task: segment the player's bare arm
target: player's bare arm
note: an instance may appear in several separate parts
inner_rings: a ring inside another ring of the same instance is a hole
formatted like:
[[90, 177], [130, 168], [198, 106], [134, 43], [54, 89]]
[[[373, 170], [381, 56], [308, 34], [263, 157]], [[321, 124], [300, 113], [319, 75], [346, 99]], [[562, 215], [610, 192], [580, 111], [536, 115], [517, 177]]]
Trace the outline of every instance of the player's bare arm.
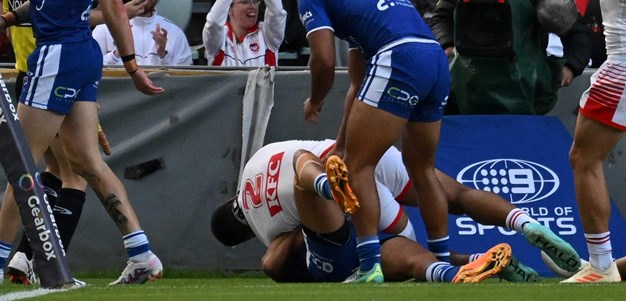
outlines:
[[335, 52], [333, 31], [327, 29], [323, 29], [312, 32], [307, 36], [311, 50], [311, 56], [310, 60], [311, 70], [311, 96], [304, 102], [305, 120], [308, 122], [319, 122], [319, 114], [322, 108], [324, 99], [333, 85], [335, 73]]
[[135, 59], [133, 39], [129, 23], [124, 4], [119, 0], [102, 0], [100, 4], [104, 19], [116, 43], [125, 68], [133, 80], [136, 89], [145, 94], [150, 95], [155, 95], [163, 92], [165, 90], [161, 87], [155, 86], [142, 69], [137, 64]]

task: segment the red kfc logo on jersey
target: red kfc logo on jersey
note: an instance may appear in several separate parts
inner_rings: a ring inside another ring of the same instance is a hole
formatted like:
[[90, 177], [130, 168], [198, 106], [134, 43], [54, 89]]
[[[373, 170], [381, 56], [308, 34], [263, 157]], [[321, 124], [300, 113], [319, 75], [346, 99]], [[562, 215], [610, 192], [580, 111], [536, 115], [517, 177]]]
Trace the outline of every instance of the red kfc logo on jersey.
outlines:
[[269, 160], [266, 175], [265, 200], [271, 217], [282, 211], [282, 207], [278, 196], [279, 176], [283, 158], [284, 152], [282, 152], [272, 156]]

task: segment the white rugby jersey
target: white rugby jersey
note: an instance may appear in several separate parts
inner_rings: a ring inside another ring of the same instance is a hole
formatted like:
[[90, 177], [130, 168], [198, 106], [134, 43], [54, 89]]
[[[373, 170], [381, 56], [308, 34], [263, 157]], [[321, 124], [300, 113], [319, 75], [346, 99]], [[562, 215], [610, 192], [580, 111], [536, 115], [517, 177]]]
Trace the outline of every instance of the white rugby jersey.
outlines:
[[216, 0], [207, 16], [202, 35], [208, 61], [208, 65], [219, 66], [244, 67], [276, 66], [278, 61], [278, 50], [284, 38], [287, 12], [283, 9], [281, 0], [265, 0], [266, 7], [264, 21], [249, 29], [247, 35], [240, 40], [233, 33], [227, 19], [232, 0]]
[[[130, 20], [131, 29], [133, 36], [137, 64], [141, 66], [150, 66], [148, 65], [163, 66], [192, 65], [192, 53], [183, 30], [169, 20], [157, 14], [156, 9], [151, 17], [136, 17]], [[95, 26], [92, 34], [94, 38], [100, 46], [103, 56], [103, 63], [106, 65], [122, 65], [123, 63], [120, 57], [115, 57], [114, 52], [117, 48], [109, 31], [105, 24]], [[166, 55], [161, 59], [157, 53], [157, 46], [152, 36], [151, 32], [156, 30], [157, 23], [163, 29], [167, 31]]]
[[601, 11], [602, 15], [607, 54], [608, 55], [626, 55], [626, 0], [600, 0]]
[[[293, 140], [266, 145], [251, 157], [244, 169], [239, 189], [238, 204], [243, 210], [246, 220], [258, 239], [267, 246], [277, 236], [282, 233], [292, 231], [301, 224], [294, 199], [294, 185], [293, 154], [300, 149], [306, 149], [319, 156], [325, 154], [334, 144], [334, 140], [314, 141], [305, 141]], [[376, 169], [377, 186], [381, 202], [381, 217], [379, 227], [381, 231], [391, 227], [396, 223], [403, 212], [395, 197], [401, 197], [410, 181], [402, 163], [400, 152], [392, 147], [383, 157]]]

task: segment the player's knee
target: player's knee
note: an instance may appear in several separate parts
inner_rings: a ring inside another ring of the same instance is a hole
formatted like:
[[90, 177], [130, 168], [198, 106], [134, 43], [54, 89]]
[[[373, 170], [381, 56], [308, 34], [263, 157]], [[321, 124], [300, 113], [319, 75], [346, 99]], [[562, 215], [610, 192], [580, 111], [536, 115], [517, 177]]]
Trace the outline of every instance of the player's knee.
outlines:
[[582, 172], [592, 170], [597, 167], [601, 165], [605, 158], [595, 158], [591, 156], [583, 154], [583, 151], [577, 147], [573, 146], [569, 153], [569, 161], [571, 166], [575, 172], [578, 171]]
[[264, 255], [261, 261], [262, 269], [262, 270], [266, 275], [275, 281], [280, 282], [282, 279], [281, 274], [282, 276], [280, 264], [279, 263], [274, 256], [268, 255]]
[[86, 179], [91, 176], [103, 174], [102, 173], [105, 167], [105, 163], [100, 160], [88, 160], [84, 159], [82, 160], [74, 158], [70, 158], [69, 161], [71, 169], [74, 173]]

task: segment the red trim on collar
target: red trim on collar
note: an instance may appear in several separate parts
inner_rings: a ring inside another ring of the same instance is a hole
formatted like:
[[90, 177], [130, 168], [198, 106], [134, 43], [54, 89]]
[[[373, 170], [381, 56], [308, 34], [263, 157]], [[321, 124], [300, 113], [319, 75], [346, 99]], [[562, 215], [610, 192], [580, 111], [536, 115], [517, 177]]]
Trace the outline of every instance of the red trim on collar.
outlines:
[[232, 28], [230, 24], [230, 21], [227, 21], [226, 25], [228, 29], [228, 36], [231, 41], [234, 41], [238, 43], [242, 43], [245, 38], [248, 34], [253, 33], [259, 30], [259, 26], [258, 23], [248, 29], [246, 34], [247, 35], [240, 38], [236, 37], [232, 30]]

